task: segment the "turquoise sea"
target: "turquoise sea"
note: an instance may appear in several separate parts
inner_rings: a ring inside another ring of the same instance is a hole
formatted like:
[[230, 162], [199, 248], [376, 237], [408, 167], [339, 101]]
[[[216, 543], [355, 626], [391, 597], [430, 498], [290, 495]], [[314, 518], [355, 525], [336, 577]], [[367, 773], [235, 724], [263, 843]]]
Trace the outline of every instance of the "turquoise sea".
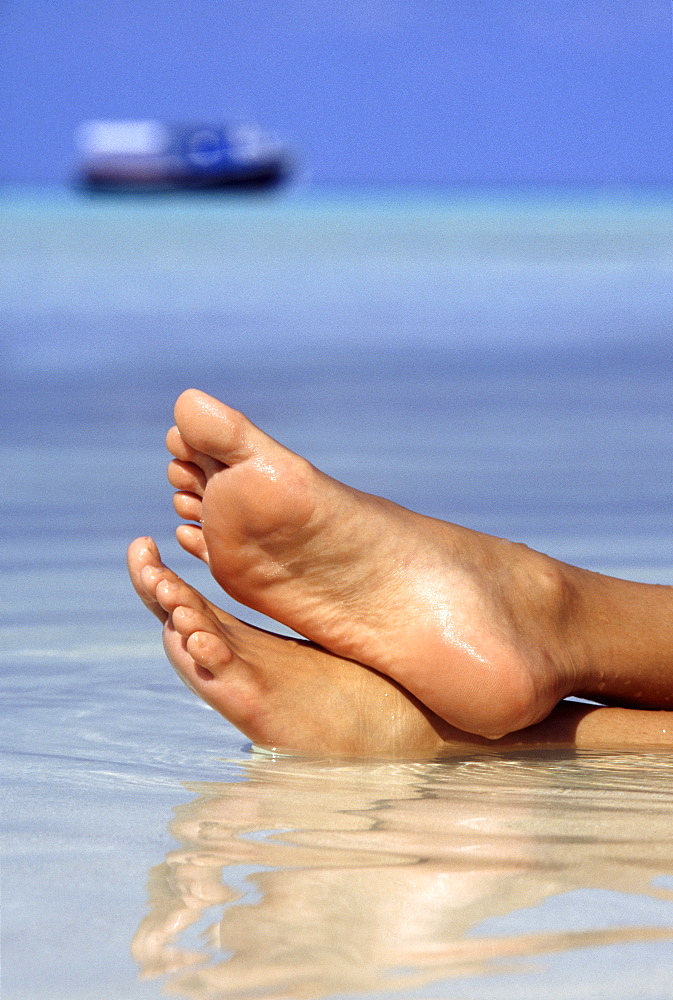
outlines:
[[258, 624], [269, 623], [226, 599], [176, 544], [163, 440], [176, 394], [194, 384], [245, 410], [261, 426], [338, 478], [427, 513], [525, 542], [550, 554], [610, 574], [672, 585], [673, 191], [292, 191], [262, 198], [92, 198], [60, 190], [0, 190], [0, 401], [2, 424], [2, 681], [4, 697], [3, 1000], [140, 1000], [168, 995], [196, 1000], [275, 998], [427, 998], [451, 1000], [670, 1000], [673, 988], [673, 759], [664, 752], [494, 754], [430, 762], [351, 762], [264, 756], [180, 684], [162, 655], [159, 631], [126, 582], [124, 551], [133, 536], [152, 533], [168, 563], [225, 607]]

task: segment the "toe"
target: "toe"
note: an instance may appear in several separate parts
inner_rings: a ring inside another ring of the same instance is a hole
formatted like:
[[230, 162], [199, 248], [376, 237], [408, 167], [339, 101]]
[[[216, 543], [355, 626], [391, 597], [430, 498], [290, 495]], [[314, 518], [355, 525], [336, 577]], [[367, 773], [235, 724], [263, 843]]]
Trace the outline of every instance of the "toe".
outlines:
[[175, 418], [183, 444], [209, 456], [228, 466], [241, 462], [273, 445], [280, 447], [242, 414], [199, 390], [189, 389], [182, 393], [175, 404]]
[[202, 470], [202, 474], [206, 478], [223, 469], [223, 463], [210, 455], [195, 448], [188, 444], [179, 430], [174, 426], [168, 430], [165, 441], [167, 448], [179, 463], [195, 466]]
[[172, 573], [171, 577], [160, 580], [156, 587], [156, 598], [164, 610], [171, 614], [179, 607], [189, 608], [202, 613], [207, 613], [208, 606], [200, 594]]
[[173, 627], [186, 639], [195, 632], [207, 631], [212, 632], [218, 627], [213, 620], [202, 608], [179, 605], [172, 610], [172, 619]]
[[201, 522], [202, 518], [202, 502], [201, 497], [197, 496], [192, 493], [180, 491], [175, 493], [173, 497], [173, 505], [176, 512], [184, 520]]
[[148, 565], [160, 566], [161, 563], [157, 547], [153, 540], [148, 536], [135, 539], [129, 546], [127, 552], [127, 563], [130, 576], [134, 586], [140, 585], [140, 575], [144, 567]]
[[195, 449], [189, 446], [182, 436], [180, 432], [176, 426], [172, 426], [168, 431], [165, 439], [166, 447], [175, 458], [184, 462], [189, 462], [193, 461], [195, 454]]
[[208, 670], [212, 676], [217, 676], [221, 669], [228, 665], [234, 656], [232, 652], [222, 637], [207, 631], [195, 631], [189, 637], [186, 644], [187, 650], [194, 660], [199, 666]]
[[185, 551], [208, 564], [209, 560], [207, 547], [205, 541], [202, 529], [195, 525], [180, 525], [176, 530], [176, 537], [178, 542]]
[[165, 622], [167, 614], [157, 601], [155, 595], [156, 585], [162, 573], [167, 568], [162, 565], [157, 546], [151, 538], [143, 537], [135, 540], [129, 547], [127, 555], [128, 568], [131, 581], [136, 592], [145, 605], [160, 621]]
[[202, 497], [206, 484], [206, 477], [204, 471], [197, 465], [190, 462], [186, 462], [175, 459], [169, 463], [167, 473], [168, 479], [171, 485], [177, 490], [189, 492]]

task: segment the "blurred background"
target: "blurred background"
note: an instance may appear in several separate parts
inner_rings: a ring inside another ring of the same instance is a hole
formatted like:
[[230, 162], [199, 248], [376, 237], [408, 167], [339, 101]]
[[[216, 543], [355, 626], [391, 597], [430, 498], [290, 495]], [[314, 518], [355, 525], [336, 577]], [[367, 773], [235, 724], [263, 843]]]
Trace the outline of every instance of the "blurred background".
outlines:
[[154, 118], [183, 121], [249, 117], [280, 133], [294, 149], [304, 175], [321, 184], [658, 184], [671, 182], [673, 167], [673, 71], [670, 0], [450, 0], [275, 0], [113, 0], [98, 6], [79, 0], [3, 0], [0, 10], [0, 179], [11, 183], [67, 181], [72, 171], [72, 135], [81, 121], [92, 118]]
[[[451, 0], [277, 0], [113, 0], [99, 7], [79, 0], [4, 0], [0, 5], [0, 404], [9, 446], [34, 479], [17, 522], [10, 482], [5, 530], [23, 543], [26, 523], [63, 553], [88, 530], [98, 547], [107, 531], [110, 552], [122, 552], [126, 538], [151, 531], [171, 542], [173, 518], [164, 480], [162, 440], [175, 396], [190, 383], [223, 397], [338, 477], [428, 513], [517, 538], [591, 567], [659, 580], [670, 549], [670, 366], [673, 355], [673, 32], [670, 0]], [[211, 123], [253, 122], [276, 137], [291, 166], [286, 182], [262, 192], [93, 193], [81, 188], [75, 136], [84, 121], [122, 119]]]

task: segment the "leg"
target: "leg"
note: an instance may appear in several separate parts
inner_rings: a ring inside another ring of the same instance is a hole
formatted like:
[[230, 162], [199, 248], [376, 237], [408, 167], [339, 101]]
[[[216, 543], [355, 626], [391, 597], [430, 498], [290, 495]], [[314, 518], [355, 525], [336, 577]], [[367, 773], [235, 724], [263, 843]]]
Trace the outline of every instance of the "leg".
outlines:
[[[420, 757], [446, 752], [470, 752], [494, 745], [487, 740], [460, 732], [439, 719], [395, 683], [369, 669], [333, 655], [309, 643], [278, 636], [240, 622], [211, 604], [163, 565], [152, 539], [138, 539], [129, 548], [129, 568], [134, 587], [147, 607], [164, 625], [164, 643], [168, 658], [186, 684], [260, 746], [303, 753], [354, 756]], [[595, 748], [629, 745], [673, 745], [673, 720], [666, 728], [667, 713], [601, 709], [565, 703], [540, 725], [500, 740], [497, 746], [579, 746]]]
[[[215, 579], [236, 599], [273, 617], [338, 655], [360, 662], [397, 681], [440, 717], [460, 729], [493, 738], [541, 722], [564, 696], [575, 693], [654, 709], [673, 705], [673, 590], [615, 581], [565, 565], [522, 546], [420, 515], [337, 482], [264, 434], [242, 415], [197, 390], [188, 390], [176, 401], [176, 425], [166, 441], [175, 458], [168, 469], [179, 516], [200, 523], [180, 526], [177, 537], [185, 549], [208, 562]], [[655, 628], [642, 640], [643, 616]]]

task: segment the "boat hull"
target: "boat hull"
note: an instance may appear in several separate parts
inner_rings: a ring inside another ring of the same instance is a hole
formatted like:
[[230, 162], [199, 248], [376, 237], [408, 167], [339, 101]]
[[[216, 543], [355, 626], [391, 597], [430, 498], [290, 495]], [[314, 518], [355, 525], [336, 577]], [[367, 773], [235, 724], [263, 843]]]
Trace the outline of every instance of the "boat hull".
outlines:
[[144, 193], [182, 191], [253, 191], [274, 188], [286, 180], [289, 174], [288, 165], [282, 161], [276, 161], [241, 170], [228, 170], [207, 175], [183, 173], [171, 175], [170, 173], [149, 175], [140, 171], [135, 173], [105, 168], [92, 168], [82, 171], [78, 181], [79, 186], [91, 192], [114, 193]]
[[85, 122], [77, 134], [81, 153], [77, 183], [87, 190], [101, 192], [146, 193], [170, 191], [258, 190], [276, 186], [288, 177], [290, 171], [289, 158], [277, 142], [253, 125], [212, 125], [208, 124], [172, 125], [152, 120], [126, 121]]

